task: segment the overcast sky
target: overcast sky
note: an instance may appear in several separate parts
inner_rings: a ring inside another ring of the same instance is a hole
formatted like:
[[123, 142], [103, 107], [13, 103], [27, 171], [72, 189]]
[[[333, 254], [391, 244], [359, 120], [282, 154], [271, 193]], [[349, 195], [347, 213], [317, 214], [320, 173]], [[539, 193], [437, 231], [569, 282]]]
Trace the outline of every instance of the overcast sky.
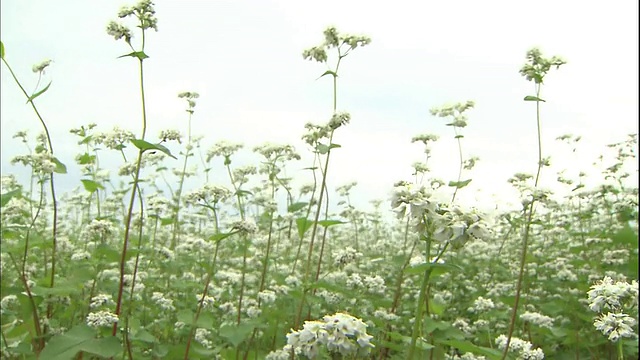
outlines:
[[[518, 203], [506, 181], [516, 172], [535, 173], [537, 161], [535, 103], [522, 101], [523, 96], [532, 94], [535, 88], [518, 73], [530, 48], [539, 47], [545, 56], [560, 55], [569, 63], [548, 75], [541, 97], [547, 101], [542, 106], [543, 151], [558, 168], [544, 170], [543, 185], [553, 186], [556, 169], [589, 170], [596, 157], [606, 150], [605, 144], [625, 140], [626, 134], [638, 132], [638, 1], [454, 1], [374, 1], [197, 0], [157, 1], [156, 6], [159, 30], [148, 34], [145, 67], [150, 140], [163, 129], [186, 129], [184, 100], [176, 98], [182, 90], [200, 93], [193, 122], [194, 133], [205, 135], [204, 148], [222, 139], [244, 143], [249, 150], [266, 141], [294, 144], [300, 153], [309, 153], [300, 139], [306, 122], [325, 123], [332, 114], [331, 78], [315, 79], [326, 70], [323, 64], [302, 60], [302, 51], [323, 41], [322, 30], [334, 24], [340, 32], [369, 35], [373, 43], [350, 54], [341, 65], [338, 89], [338, 108], [352, 114], [352, 123], [336, 132], [335, 141], [343, 146], [332, 153], [329, 186], [333, 188], [353, 180], [359, 183], [353, 193], [361, 205], [374, 198], [387, 199], [394, 181], [411, 179], [411, 163], [423, 158], [423, 146], [411, 143], [411, 137], [425, 132], [442, 136], [435, 145], [430, 169], [443, 180], [455, 180], [457, 173], [457, 149], [450, 126], [429, 114], [429, 108], [473, 99], [477, 106], [468, 112], [469, 122], [462, 145], [465, 156], [477, 156], [481, 159], [468, 177], [474, 181], [460, 193], [460, 201], [471, 206], [494, 208], [494, 204]], [[67, 191], [80, 184], [72, 159], [80, 150], [68, 129], [96, 122], [99, 130], [108, 131], [116, 125], [140, 134], [140, 112], [136, 60], [115, 58], [128, 50], [124, 43], [106, 35], [105, 26], [127, 2], [72, 0], [52, 1], [17, 0], [0, 2], [0, 35], [5, 46], [7, 59], [28, 90], [35, 86], [37, 76], [31, 72], [32, 65], [46, 59], [54, 59], [45, 79], [54, 81], [49, 91], [36, 101], [51, 130], [57, 156], [71, 168], [67, 181], [57, 182]], [[15, 171], [8, 160], [25, 150], [11, 137], [16, 131], [27, 129], [34, 135], [40, 131], [40, 124], [3, 65], [1, 82], [2, 174]], [[576, 156], [554, 139], [568, 132], [583, 137]], [[305, 179], [309, 162], [304, 160], [289, 167], [289, 175]]]

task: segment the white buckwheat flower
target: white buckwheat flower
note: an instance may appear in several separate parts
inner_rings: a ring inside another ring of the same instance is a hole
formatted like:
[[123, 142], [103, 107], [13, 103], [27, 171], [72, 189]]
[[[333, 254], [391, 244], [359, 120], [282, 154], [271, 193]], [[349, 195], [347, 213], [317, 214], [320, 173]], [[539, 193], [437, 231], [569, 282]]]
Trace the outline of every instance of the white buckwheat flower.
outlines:
[[595, 312], [600, 312], [603, 310], [618, 310], [625, 304], [632, 306], [638, 304], [638, 295], [639, 293], [637, 281], [633, 280], [631, 284], [624, 281], [618, 281], [614, 283], [613, 279], [606, 275], [603, 280], [598, 282], [592, 286], [588, 292], [589, 308]]
[[547, 328], [551, 329], [553, 325], [554, 319], [550, 317], [534, 312], [526, 312], [520, 315], [520, 318], [525, 321], [538, 326]]
[[615, 342], [623, 337], [636, 338], [637, 336], [634, 332], [634, 327], [637, 321], [625, 313], [612, 313], [610, 312], [605, 315], [601, 314], [594, 322], [594, 327], [604, 335], [607, 336], [610, 341]]
[[118, 316], [110, 312], [106, 311], [99, 311], [97, 312], [93, 312], [88, 314], [86, 320], [87, 325], [94, 328], [101, 327], [107, 327], [112, 325], [118, 321]]
[[490, 310], [495, 308], [495, 305], [491, 299], [486, 299], [482, 297], [478, 297], [474, 302], [473, 306], [467, 309], [467, 311], [474, 313], [482, 313]]
[[[537, 360], [544, 360], [544, 353], [540, 348], [532, 349], [532, 345], [530, 342], [520, 339], [516, 337], [512, 337], [509, 346], [509, 352], [516, 354], [518, 359]], [[498, 349], [503, 350], [505, 349], [508, 338], [504, 335], [500, 335], [495, 341]]]

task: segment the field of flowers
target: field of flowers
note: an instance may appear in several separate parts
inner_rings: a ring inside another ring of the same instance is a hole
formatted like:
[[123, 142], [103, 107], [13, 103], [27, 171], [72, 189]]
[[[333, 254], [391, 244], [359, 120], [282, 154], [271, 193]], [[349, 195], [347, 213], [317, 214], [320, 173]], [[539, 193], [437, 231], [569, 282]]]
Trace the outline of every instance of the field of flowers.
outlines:
[[[35, 137], [23, 131], [13, 137], [26, 151], [11, 162], [30, 169], [31, 177], [22, 183], [14, 174], [1, 176], [1, 354], [6, 359], [535, 359], [638, 359], [638, 186], [629, 185], [629, 167], [637, 171], [637, 134], [631, 134], [601, 151], [601, 186], [587, 188], [584, 174], [557, 174], [565, 195], [559, 197], [538, 186], [540, 175], [551, 162], [540, 150], [531, 174], [517, 173], [508, 181], [521, 195], [522, 209], [488, 215], [458, 204], [457, 196], [472, 181], [468, 177], [477, 159], [462, 157], [463, 134], [472, 100], [432, 109], [431, 114], [444, 119], [456, 138], [460, 163], [457, 180], [444, 182], [429, 170], [430, 145], [439, 138], [430, 134], [416, 135], [411, 141], [424, 145], [425, 161], [414, 165], [414, 174], [400, 174], [390, 199], [372, 201], [372, 210], [363, 211], [351, 205], [354, 182], [331, 189], [327, 184], [331, 156], [339, 156], [340, 145], [333, 142], [334, 133], [350, 123], [350, 114], [335, 111], [340, 65], [350, 53], [370, 44], [369, 37], [343, 34], [331, 26], [324, 33], [324, 42], [303, 52], [304, 59], [330, 66], [322, 76], [332, 79], [334, 110], [326, 124], [306, 124], [302, 137], [314, 159], [308, 166], [308, 184], [295, 189], [285, 169], [303, 158], [293, 146], [267, 143], [251, 150], [263, 159], [254, 165], [238, 166], [234, 162], [244, 145], [222, 141], [207, 147], [205, 138], [191, 134], [191, 122], [199, 96], [193, 91], [178, 94], [185, 101], [188, 124], [183, 131], [165, 130], [157, 138], [148, 134], [143, 71], [146, 58], [144, 41], [136, 48], [132, 29], [112, 21], [106, 31], [131, 51], [122, 57], [139, 67], [142, 111], [140, 134], [117, 128], [102, 132], [99, 125], [89, 124], [70, 130], [79, 144], [75, 164], [63, 164], [55, 155], [46, 120], [46, 109], [38, 108], [36, 98], [46, 95], [48, 84], [29, 94], [10, 66], [10, 49], [1, 48], [4, 76], [12, 76], [40, 122], [43, 132]], [[540, 130], [543, 78], [566, 64], [560, 57], [545, 58], [539, 49], [528, 51], [521, 74], [536, 92], [523, 98], [531, 103]], [[141, 39], [158, 25], [152, 1], [146, 0], [120, 10], [118, 17], [134, 23]], [[58, 180], [72, 166], [82, 169], [76, 192], [56, 193]], [[100, 160], [106, 153], [119, 155], [123, 161], [118, 169], [104, 168]], [[228, 173], [227, 183], [209, 182], [212, 173]], [[571, 148], [581, 139], [576, 135], [558, 137]], [[187, 178], [199, 179], [199, 188], [186, 188]], [[40, 77], [50, 61], [32, 67]]]

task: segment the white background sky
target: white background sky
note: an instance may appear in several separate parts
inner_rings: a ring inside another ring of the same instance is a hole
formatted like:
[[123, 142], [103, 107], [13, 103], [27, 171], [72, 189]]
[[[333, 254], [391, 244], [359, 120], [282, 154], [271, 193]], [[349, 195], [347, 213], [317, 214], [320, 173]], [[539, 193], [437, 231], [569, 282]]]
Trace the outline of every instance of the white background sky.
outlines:
[[[594, 159], [605, 150], [605, 144], [625, 140], [626, 134], [638, 132], [638, 1], [630, 1], [416, 1], [287, 1], [283, 0], [173, 1], [157, 0], [156, 4], [159, 32], [148, 33], [145, 66], [150, 139], [154, 139], [161, 129], [174, 128], [186, 133], [185, 103], [176, 95], [183, 90], [200, 93], [193, 122], [194, 133], [205, 135], [205, 148], [222, 139], [244, 143], [248, 149], [267, 141], [293, 144], [302, 153], [308, 153], [300, 139], [306, 122], [325, 123], [331, 115], [331, 78], [315, 79], [327, 69], [322, 64], [302, 60], [302, 51], [323, 41], [322, 30], [334, 24], [340, 32], [366, 34], [373, 42], [347, 56], [340, 68], [338, 109], [351, 112], [352, 123], [338, 131], [334, 140], [343, 147], [334, 151], [330, 168], [330, 188], [358, 180], [354, 195], [362, 206], [374, 198], [387, 199], [394, 181], [411, 179], [411, 164], [423, 157], [422, 145], [410, 143], [413, 136], [427, 132], [442, 136], [433, 148], [432, 171], [443, 180], [456, 180], [457, 156], [452, 129], [441, 119], [430, 116], [429, 108], [474, 99], [477, 107], [469, 111], [469, 126], [464, 129], [464, 156], [475, 155], [481, 160], [470, 175], [474, 182], [459, 195], [464, 204], [490, 209], [518, 201], [506, 180], [517, 172], [536, 172], [535, 104], [521, 100], [533, 92], [533, 85], [518, 74], [528, 50], [537, 45], [546, 56], [561, 55], [569, 63], [548, 75], [541, 97], [547, 100], [542, 109], [544, 155], [551, 155], [556, 169], [589, 170]], [[36, 101], [51, 130], [57, 155], [71, 170], [60, 184], [67, 191], [80, 184], [73, 159], [79, 148], [67, 130], [94, 122], [105, 132], [117, 125], [140, 134], [140, 114], [136, 60], [115, 58], [129, 51], [124, 42], [106, 35], [105, 26], [127, 1], [53, 1], [15, 0], [0, 3], [0, 32], [9, 63], [29, 90], [36, 84], [37, 76], [31, 72], [32, 65], [48, 58], [55, 60], [45, 77], [54, 81], [49, 91]], [[20, 143], [10, 138], [16, 131], [28, 129], [33, 136], [41, 130], [37, 119], [3, 65], [1, 78], [2, 174], [18, 171], [8, 163], [13, 156], [24, 151]], [[583, 136], [576, 156], [553, 139], [567, 133]], [[309, 160], [290, 166], [289, 175], [305, 179]], [[547, 168], [542, 185], [553, 186], [555, 170]]]

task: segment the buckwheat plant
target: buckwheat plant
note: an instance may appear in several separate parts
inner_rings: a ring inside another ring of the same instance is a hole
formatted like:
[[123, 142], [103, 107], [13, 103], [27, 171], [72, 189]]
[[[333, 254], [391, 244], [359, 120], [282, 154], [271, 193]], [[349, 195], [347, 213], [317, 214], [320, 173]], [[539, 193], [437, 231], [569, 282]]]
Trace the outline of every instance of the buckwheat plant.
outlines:
[[[429, 172], [428, 162], [431, 157], [431, 152], [430, 143], [438, 140], [439, 136], [432, 134], [423, 134], [412, 137], [411, 143], [420, 142], [425, 146], [424, 154], [425, 153], [425, 162], [417, 162], [413, 164], [415, 180], [416, 183], [422, 183], [424, 179], [424, 175]], [[421, 174], [421, 178], [418, 180], [418, 174]]]
[[457, 191], [470, 183], [471, 179], [461, 181], [462, 171], [463, 169], [471, 169], [475, 164], [477, 158], [473, 157], [466, 160], [463, 157], [461, 142], [461, 140], [464, 136], [460, 133], [461, 129], [467, 126], [467, 117], [465, 111], [474, 107], [475, 103], [472, 101], [466, 101], [468, 102], [445, 106], [438, 108], [433, 108], [429, 111], [432, 115], [444, 118], [450, 118], [452, 121], [446, 124], [448, 126], [452, 126], [453, 128], [458, 147], [459, 161], [460, 161], [458, 175], [456, 181], [450, 181], [448, 185], [455, 188], [451, 202], [452, 204], [455, 200]]
[[[116, 303], [115, 316], [121, 317], [123, 303], [122, 299], [125, 282], [125, 269], [133, 216], [133, 210], [137, 193], [140, 198], [140, 212], [143, 212], [142, 195], [139, 186], [143, 156], [146, 151], [153, 150], [161, 151], [171, 156], [167, 148], [159, 144], [153, 144], [145, 141], [147, 122], [146, 101], [144, 83], [144, 70], [143, 61], [149, 57], [145, 52], [146, 34], [151, 29], [158, 31], [153, 1], [148, 0], [142, 0], [133, 6], [121, 8], [118, 14], [119, 19], [130, 18], [136, 23], [136, 27], [140, 29], [141, 38], [138, 51], [132, 44], [133, 32], [125, 25], [112, 21], [107, 25], [107, 33], [117, 40], [123, 39], [133, 52], [124, 55], [121, 57], [132, 57], [138, 59], [142, 118], [142, 128], [140, 137], [130, 141], [139, 149], [137, 159], [132, 173], [133, 180], [126, 218], [120, 263], [120, 283]], [[139, 256], [137, 255], [131, 285], [134, 290]], [[131, 357], [130, 343], [127, 339], [129, 333], [125, 330], [124, 335], [128, 353]], [[118, 329], [118, 322], [114, 322], [112, 330], [112, 336], [116, 336]], [[142, 240], [142, 226], [140, 226], [139, 247]], [[133, 290], [130, 295], [133, 296]]]
[[527, 251], [530, 229], [533, 217], [535, 203], [538, 199], [535, 195], [535, 191], [538, 186], [542, 167], [548, 164], [548, 160], [543, 159], [542, 150], [540, 111], [540, 103], [545, 101], [540, 96], [544, 78], [554, 65], [557, 69], [562, 65], [566, 64], [566, 61], [556, 56], [549, 58], [544, 58], [540, 50], [535, 47], [527, 52], [527, 63], [521, 68], [520, 73], [528, 81], [534, 81], [535, 96], [528, 95], [523, 99], [526, 101], [535, 101], [536, 105], [536, 116], [538, 147], [538, 164], [533, 188], [534, 192], [534, 196], [523, 204], [526, 219], [524, 230], [520, 264], [520, 269], [517, 284], [514, 304], [513, 306], [507, 339], [504, 348], [502, 359], [506, 359], [510, 346], [511, 338], [514, 330], [524, 277], [525, 267], [527, 256]]
[[[193, 156], [192, 152], [193, 148], [191, 125], [192, 117], [195, 111], [194, 109], [196, 105], [195, 99], [199, 98], [199, 94], [195, 92], [183, 92], [177, 95], [180, 98], [184, 98], [187, 102], [188, 106], [186, 110], [188, 114], [187, 135], [187, 142], [185, 146], [183, 165], [181, 172], [179, 174], [179, 181], [178, 188], [174, 195], [174, 201], [173, 226], [171, 242], [171, 249], [175, 247], [180, 225], [180, 209], [182, 202], [182, 193], [185, 179], [187, 176], [187, 165], [189, 157]], [[169, 140], [176, 140], [180, 141], [179, 133], [165, 132], [160, 136], [163, 142]]]
[[[32, 165], [43, 165], [38, 169], [43, 175], [47, 173], [49, 182], [52, 202], [52, 217], [51, 240], [52, 244], [51, 251], [51, 269], [48, 286], [53, 287], [55, 283], [58, 227], [58, 202], [56, 196], [54, 180], [54, 173], [66, 174], [66, 166], [55, 157], [51, 137], [47, 126], [34, 101], [38, 97], [49, 89], [51, 82], [39, 90], [40, 82], [46, 68], [51, 64], [52, 60], [46, 60], [32, 67], [32, 71], [38, 75], [37, 83], [33, 92], [29, 94], [17, 77], [6, 59], [4, 43], [0, 42], [0, 57], [23, 94], [27, 99], [42, 126], [47, 141], [36, 149], [36, 156]], [[29, 244], [31, 232], [34, 230], [34, 226], [43, 209], [43, 198], [41, 198], [40, 205], [32, 216], [32, 221], [26, 232], [23, 260], [23, 269], [20, 274], [21, 279], [31, 305], [31, 310], [34, 321], [32, 343], [37, 355], [44, 346], [44, 337], [47, 333], [47, 326], [40, 328], [40, 316], [24, 271], [26, 255], [30, 248]], [[46, 313], [46, 321], [51, 318], [53, 310], [53, 302], [48, 302]], [[40, 183], [44, 185], [44, 180]]]
[[[322, 44], [303, 51], [303, 58], [326, 64], [329, 58], [328, 52], [333, 50], [337, 57], [335, 67], [327, 69], [320, 77], [331, 75], [333, 82], [333, 96], [332, 117], [326, 126], [320, 126], [309, 124], [305, 127], [310, 131], [302, 139], [313, 147], [316, 155], [315, 160], [319, 159], [321, 155], [325, 155], [324, 165], [320, 167], [322, 178], [315, 212], [315, 216], [312, 226], [304, 275], [304, 281], [308, 281], [315, 238], [324, 197], [327, 190], [327, 176], [331, 150], [341, 146], [332, 142], [335, 130], [347, 124], [351, 118], [350, 114], [346, 112], [337, 112], [337, 81], [340, 64], [344, 58], [357, 48], [370, 44], [371, 39], [365, 36], [340, 34], [335, 27], [329, 27], [323, 32], [325, 39]], [[296, 325], [300, 324], [306, 293], [305, 291], [299, 304], [295, 322]], [[323, 236], [315, 279], [318, 279], [326, 237]], [[325, 216], [328, 216], [328, 211], [325, 211]], [[328, 200], [325, 208], [328, 209]], [[328, 140], [328, 144], [322, 142]], [[325, 235], [327, 227], [325, 227]]]

